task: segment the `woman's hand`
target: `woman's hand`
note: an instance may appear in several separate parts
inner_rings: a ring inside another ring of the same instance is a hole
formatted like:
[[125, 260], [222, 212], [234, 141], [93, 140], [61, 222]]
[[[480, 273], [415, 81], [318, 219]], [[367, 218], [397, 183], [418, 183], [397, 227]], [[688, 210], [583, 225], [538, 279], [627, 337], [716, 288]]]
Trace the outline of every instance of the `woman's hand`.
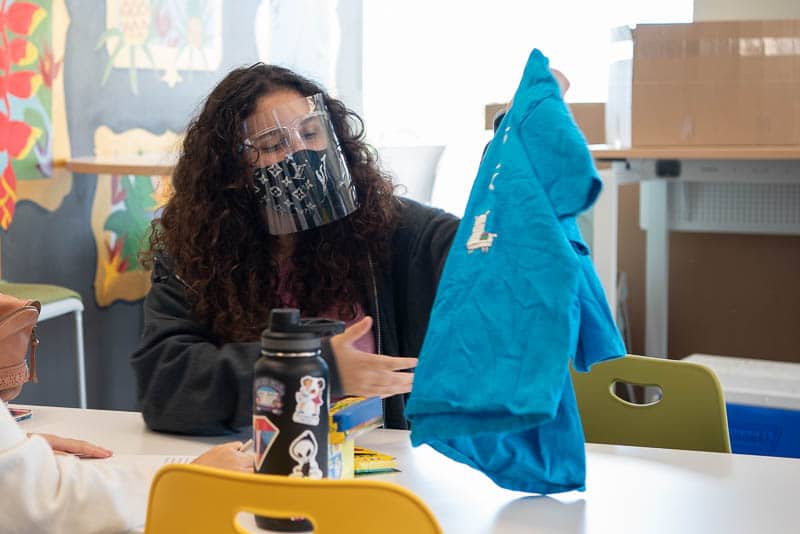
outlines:
[[414, 374], [396, 371], [417, 367], [417, 358], [385, 356], [361, 351], [355, 347], [354, 343], [368, 333], [372, 325], [372, 317], [366, 317], [347, 328], [344, 332], [332, 337], [330, 341], [334, 354], [341, 382], [343, 394], [368, 397], [378, 396], [385, 397], [411, 392]]
[[243, 443], [238, 442], [231, 442], [216, 446], [196, 458], [192, 463], [195, 464], [241, 472], [252, 473], [254, 464], [254, 454], [252, 451], [246, 452], [241, 450]]
[[570, 87], [570, 83], [566, 76], [562, 72], [557, 69], [551, 68], [550, 70], [552, 74], [556, 80], [559, 86], [562, 98]]
[[106, 458], [112, 455], [112, 451], [85, 441], [62, 437], [50, 434], [43, 434], [35, 433], [30, 435], [38, 435], [45, 439], [56, 454], [70, 454], [84, 458]]

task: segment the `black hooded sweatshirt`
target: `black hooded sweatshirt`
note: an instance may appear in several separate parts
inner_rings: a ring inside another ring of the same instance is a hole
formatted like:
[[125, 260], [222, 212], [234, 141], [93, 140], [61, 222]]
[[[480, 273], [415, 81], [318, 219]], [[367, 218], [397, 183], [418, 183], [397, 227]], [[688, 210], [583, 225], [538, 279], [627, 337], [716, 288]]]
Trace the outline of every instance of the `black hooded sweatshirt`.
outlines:
[[[253, 369], [261, 348], [259, 342], [234, 342], [217, 345], [211, 331], [193, 318], [185, 294], [185, 287], [172, 271], [168, 257], [156, 256], [152, 277], [152, 286], [144, 302], [144, 327], [140, 346], [132, 355], [139, 403], [146, 425], [153, 430], [196, 435], [214, 435], [234, 432], [251, 424]], [[399, 199], [399, 215], [392, 236], [390, 262], [386, 268], [368, 273], [370, 293], [364, 312], [374, 318], [373, 332], [378, 354], [418, 357], [423, 342], [440, 275], [459, 222], [455, 216], [407, 199]], [[404, 415], [405, 395], [397, 395], [384, 400], [384, 421], [387, 428], [409, 428]], [[323, 355], [330, 368], [331, 394], [335, 396], [342, 392], [330, 344], [323, 342]]]

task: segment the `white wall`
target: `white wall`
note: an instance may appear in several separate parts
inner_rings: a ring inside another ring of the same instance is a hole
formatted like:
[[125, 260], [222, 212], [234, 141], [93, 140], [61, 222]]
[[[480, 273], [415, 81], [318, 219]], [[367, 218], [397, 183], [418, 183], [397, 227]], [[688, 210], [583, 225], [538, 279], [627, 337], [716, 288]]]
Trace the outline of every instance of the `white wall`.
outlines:
[[694, 0], [694, 21], [727, 20], [759, 20], [800, 18], [800, 0]]
[[608, 88], [608, 48], [610, 28], [622, 24], [641, 22], [689, 22], [692, 15], [692, 0], [606, 0], [600, 3], [581, 0], [493, 0], [489, 2], [465, 2], [461, 0], [404, 0], [400, 2], [363, 0], [363, 99], [368, 138], [376, 146], [446, 145], [438, 168], [432, 203], [456, 214], [462, 214], [479, 164], [483, 148], [491, 133], [484, 130], [484, 108], [487, 103], [508, 101], [516, 88], [528, 55], [533, 47], [541, 49], [572, 83], [566, 99], [573, 102], [605, 102]]
[[363, 69], [363, 11], [362, 0], [338, 0], [338, 12], [341, 23], [339, 58], [336, 75], [337, 79], [338, 98], [344, 101], [348, 107], [363, 115], [363, 81], [362, 77]]

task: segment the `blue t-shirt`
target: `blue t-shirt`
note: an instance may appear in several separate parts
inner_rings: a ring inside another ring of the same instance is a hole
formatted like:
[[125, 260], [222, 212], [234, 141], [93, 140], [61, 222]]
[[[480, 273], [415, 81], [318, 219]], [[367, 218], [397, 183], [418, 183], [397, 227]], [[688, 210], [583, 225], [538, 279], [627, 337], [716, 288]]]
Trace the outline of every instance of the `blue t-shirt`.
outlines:
[[551, 493], [583, 488], [585, 476], [584, 440], [568, 367], [571, 357], [577, 370], [587, 370], [595, 362], [624, 355], [625, 350], [574, 217], [591, 206], [603, 188], [584, 139], [562, 99], [545, 57], [537, 50], [532, 51], [512, 104], [485, 154], [441, 277], [406, 414], [412, 425], [412, 444], [426, 443], [452, 458], [481, 470], [502, 487], [538, 493]]

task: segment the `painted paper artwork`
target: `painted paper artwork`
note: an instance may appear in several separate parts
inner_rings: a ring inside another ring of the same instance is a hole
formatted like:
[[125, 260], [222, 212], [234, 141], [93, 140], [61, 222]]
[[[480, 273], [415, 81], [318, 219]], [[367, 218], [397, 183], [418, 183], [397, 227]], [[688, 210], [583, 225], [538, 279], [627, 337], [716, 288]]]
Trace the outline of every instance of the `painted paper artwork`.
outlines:
[[67, 123], [63, 60], [65, 52], [67, 34], [71, 21], [64, 0], [53, 0], [46, 18], [50, 20], [52, 32], [52, 58], [46, 62], [52, 64], [52, 85], [49, 89], [51, 96], [51, 114], [52, 132], [50, 138], [52, 142], [52, 155], [53, 175], [48, 179], [19, 180], [16, 185], [17, 201], [29, 200], [46, 210], [51, 212], [60, 208], [65, 197], [72, 189], [73, 182], [72, 174], [60, 165], [71, 157], [70, 138]]
[[17, 181], [45, 178], [52, 176], [53, 159], [52, 92], [53, 81], [61, 67], [61, 61], [55, 61], [52, 46], [50, 7], [51, 1], [25, 1], [3, 0], [0, 4], [0, 31], [2, 38], [0, 45], [0, 226], [7, 230], [13, 218], [17, 196]]
[[214, 71], [220, 66], [222, 51], [222, 0], [106, 0], [106, 31], [98, 38], [97, 49], [105, 48], [108, 56], [102, 79], [104, 85], [113, 68], [128, 70], [131, 92], [138, 94], [138, 69], [164, 70], [161, 80], [173, 88], [182, 78], [179, 71], [203, 70]]
[[[150, 286], [149, 272], [144, 270], [137, 258], [139, 251], [146, 246], [152, 220], [172, 193], [170, 176], [118, 175], [99, 174], [93, 205], [91, 224], [97, 251], [97, 266], [95, 276], [95, 298], [98, 306], [110, 306], [115, 300], [134, 301], [143, 298]], [[136, 129], [116, 134], [106, 127], [100, 127], [95, 134], [95, 153], [99, 156], [116, 156], [131, 150], [138, 153], [168, 152], [178, 143], [178, 135], [169, 131], [159, 136], [140, 129]]]

